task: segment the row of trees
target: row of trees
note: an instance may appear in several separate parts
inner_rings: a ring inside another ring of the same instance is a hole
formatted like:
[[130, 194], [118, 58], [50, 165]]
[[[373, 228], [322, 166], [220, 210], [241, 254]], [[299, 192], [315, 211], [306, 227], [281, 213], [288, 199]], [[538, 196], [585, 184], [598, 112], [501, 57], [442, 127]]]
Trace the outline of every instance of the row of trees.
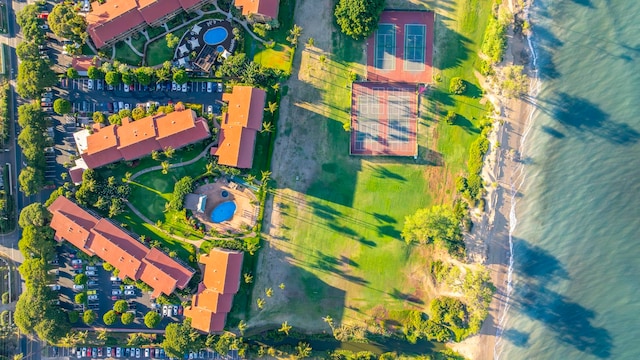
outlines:
[[385, 5], [385, 0], [339, 0], [334, 11], [334, 15], [337, 23], [343, 33], [357, 40], [359, 40], [367, 37], [375, 31], [378, 25], [379, 19]]
[[[89, 66], [87, 70], [87, 76], [91, 79], [104, 79], [107, 84], [114, 86], [121, 84], [129, 85], [134, 83], [138, 83], [145, 86], [158, 82], [165, 81], [174, 81], [179, 84], [185, 84], [188, 80], [188, 75], [185, 69], [174, 67], [169, 60], [164, 62], [162, 66], [156, 69], [151, 67], [144, 67], [133, 68], [126, 64], [115, 61], [113, 63], [105, 62], [100, 66], [94, 65]], [[66, 75], [70, 78], [74, 78], [78, 77], [78, 73], [73, 69], [69, 69]], [[94, 60], [94, 64], [98, 63], [97, 56]]]
[[11, 120], [9, 117], [9, 104], [11, 89], [8, 83], [3, 83], [0, 87], [0, 143], [5, 144], [9, 137], [10, 126]]
[[36, 16], [40, 13], [37, 5], [31, 4], [24, 7], [21, 11], [16, 14], [16, 20], [21, 28], [24, 38], [24, 40], [17, 46], [16, 51], [20, 60], [18, 71], [16, 91], [22, 97], [26, 99], [39, 99], [45, 87], [53, 86], [57, 80], [56, 75], [51, 68], [51, 64], [47, 57], [43, 59], [39, 54], [38, 46], [45, 44], [44, 30], [40, 28], [40, 19]]
[[44, 171], [46, 167], [45, 148], [51, 145], [46, 133], [46, 128], [49, 125], [39, 105], [35, 103], [21, 105], [18, 109], [18, 124], [22, 129], [17, 139], [18, 143], [22, 150], [27, 166], [21, 170], [18, 179], [21, 191], [28, 195], [34, 194], [41, 190], [45, 183]]
[[57, 295], [48, 285], [48, 262], [56, 252], [53, 237], [53, 231], [49, 226], [51, 215], [41, 203], [34, 203], [24, 208], [20, 214], [19, 225], [23, 230], [22, 236], [18, 244], [25, 260], [19, 268], [20, 273], [25, 282], [26, 291], [21, 294], [16, 306], [14, 318], [15, 323], [22, 332], [27, 333], [35, 332], [40, 338], [52, 344], [57, 342], [69, 332], [70, 324], [68, 316], [60, 307], [56, 305]]

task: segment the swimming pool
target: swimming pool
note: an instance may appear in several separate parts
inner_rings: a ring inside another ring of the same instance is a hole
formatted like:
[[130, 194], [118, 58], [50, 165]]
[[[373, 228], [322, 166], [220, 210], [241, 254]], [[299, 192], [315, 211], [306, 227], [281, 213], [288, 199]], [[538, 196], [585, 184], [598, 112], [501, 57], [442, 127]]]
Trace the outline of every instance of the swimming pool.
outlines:
[[215, 45], [223, 42], [228, 36], [228, 30], [223, 27], [218, 26], [210, 29], [206, 31], [203, 37], [204, 42], [209, 45]]
[[220, 223], [231, 219], [235, 212], [236, 208], [236, 204], [232, 201], [227, 201], [220, 204], [214, 208], [211, 214], [211, 221], [214, 223]]

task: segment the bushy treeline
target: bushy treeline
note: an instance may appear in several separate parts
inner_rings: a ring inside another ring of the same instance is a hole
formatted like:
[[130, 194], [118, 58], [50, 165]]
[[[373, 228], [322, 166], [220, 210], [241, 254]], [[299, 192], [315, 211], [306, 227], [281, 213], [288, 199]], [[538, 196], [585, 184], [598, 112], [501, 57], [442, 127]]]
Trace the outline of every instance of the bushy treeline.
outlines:
[[124, 211], [125, 202], [130, 193], [130, 188], [128, 183], [117, 180], [114, 176], [104, 179], [94, 169], [87, 169], [83, 174], [82, 179], [82, 183], [75, 193], [75, 197], [79, 205], [94, 207], [104, 213], [107, 213], [109, 217], [115, 217]]
[[490, 16], [481, 47], [482, 52], [484, 53], [492, 64], [502, 61], [507, 44], [506, 31], [507, 29], [506, 24], [500, 21], [496, 15]]
[[176, 182], [174, 186], [174, 190], [170, 199], [169, 204], [169, 209], [178, 211], [183, 209], [183, 204], [185, 196], [193, 191], [194, 183], [193, 179], [189, 176], [186, 176]]
[[55, 244], [53, 238], [54, 234], [49, 225], [52, 216], [41, 203], [33, 203], [22, 210], [19, 220], [19, 225], [23, 230], [22, 237], [19, 241], [18, 246], [23, 255], [25, 260], [19, 268], [20, 273], [25, 282], [26, 291], [21, 294], [16, 305], [14, 320], [19, 329], [25, 333], [35, 333], [42, 339], [52, 344], [56, 343], [70, 331], [70, 324], [68, 316], [56, 303], [58, 295], [48, 285], [48, 261], [52, 259], [55, 254]]
[[6, 82], [0, 86], [0, 142], [6, 146], [6, 142], [9, 137], [9, 132], [11, 120], [9, 117], [9, 100], [11, 92], [10, 86]]
[[48, 123], [38, 103], [31, 103], [22, 105], [18, 107], [18, 124], [22, 129], [17, 139], [18, 144], [21, 148], [26, 161], [26, 167], [22, 168], [19, 175], [18, 180], [21, 189], [27, 196], [32, 195], [41, 190], [45, 183], [45, 178], [44, 174], [46, 166], [45, 149], [51, 144], [45, 133]]
[[468, 169], [468, 177], [458, 177], [456, 180], [456, 190], [472, 205], [476, 205], [479, 200], [482, 206], [482, 197], [485, 195], [483, 182], [480, 174], [483, 166], [483, 160], [485, 155], [489, 148], [490, 143], [488, 137], [492, 127], [491, 119], [486, 118], [480, 123], [481, 135], [470, 145], [469, 156], [467, 163]]

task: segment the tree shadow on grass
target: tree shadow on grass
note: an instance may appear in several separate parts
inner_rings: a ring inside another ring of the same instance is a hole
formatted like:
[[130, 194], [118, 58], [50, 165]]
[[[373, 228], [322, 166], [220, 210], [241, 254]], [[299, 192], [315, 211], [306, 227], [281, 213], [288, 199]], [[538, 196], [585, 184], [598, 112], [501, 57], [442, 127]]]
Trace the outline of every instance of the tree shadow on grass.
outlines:
[[468, 38], [462, 35], [449, 27], [450, 26], [442, 21], [447, 18], [440, 16], [436, 16], [435, 21], [435, 26], [436, 38], [440, 40], [434, 52], [434, 68], [441, 70], [453, 68], [461, 65], [469, 56], [469, 46], [471, 42]]
[[401, 300], [410, 302], [414, 304], [424, 305], [424, 301], [412, 295], [413, 294], [404, 293], [394, 288], [390, 294], [389, 295], [393, 298], [397, 300]]
[[396, 239], [401, 239], [401, 232], [391, 225], [381, 225], [377, 227], [378, 235], [378, 236], [382, 237], [383, 236], [387, 236]]
[[462, 127], [467, 133], [471, 133], [478, 134], [480, 133], [480, 131], [469, 119], [462, 115], [458, 114], [457, 114], [454, 125]]

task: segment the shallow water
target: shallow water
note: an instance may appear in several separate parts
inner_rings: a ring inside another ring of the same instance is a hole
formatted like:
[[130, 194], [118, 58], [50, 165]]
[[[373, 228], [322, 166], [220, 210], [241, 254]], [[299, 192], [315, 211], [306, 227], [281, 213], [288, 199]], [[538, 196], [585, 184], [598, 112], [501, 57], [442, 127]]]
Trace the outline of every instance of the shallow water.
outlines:
[[637, 241], [640, 228], [640, 110], [637, 87], [640, 80], [640, 0], [535, 0], [530, 15], [535, 28], [532, 42], [537, 55], [541, 89], [535, 100], [537, 104], [532, 130], [525, 143], [523, 155], [526, 159], [526, 180], [520, 192], [516, 214], [517, 226], [513, 235], [514, 252], [513, 295], [496, 359], [640, 359], [640, 285], [637, 280], [640, 273], [640, 247]]

